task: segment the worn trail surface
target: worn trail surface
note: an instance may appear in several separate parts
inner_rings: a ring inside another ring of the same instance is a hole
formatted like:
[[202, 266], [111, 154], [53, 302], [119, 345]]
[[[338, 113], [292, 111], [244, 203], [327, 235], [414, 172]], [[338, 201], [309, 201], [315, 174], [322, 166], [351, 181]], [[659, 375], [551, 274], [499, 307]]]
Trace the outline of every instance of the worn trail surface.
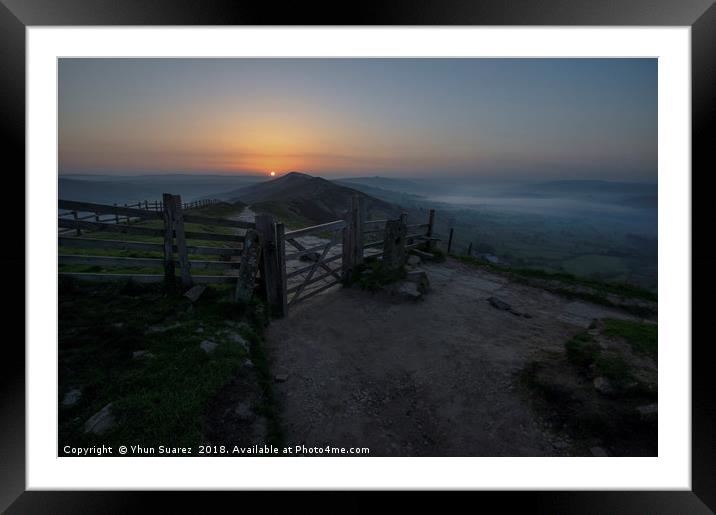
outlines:
[[[546, 349], [563, 350], [563, 342], [599, 317], [631, 318], [621, 312], [583, 302], [572, 301], [448, 259], [445, 263], [419, 265], [429, 276], [432, 290], [418, 302], [396, 303], [389, 298], [357, 289], [334, 288], [296, 305], [286, 318], [272, 322], [267, 332], [267, 348], [274, 373], [287, 376], [286, 380], [275, 384], [287, 445], [369, 447], [373, 456], [553, 456], [566, 454], [564, 444], [539, 426], [518, 384], [518, 374], [534, 353]], [[496, 295], [532, 319], [494, 308], [486, 299]]]

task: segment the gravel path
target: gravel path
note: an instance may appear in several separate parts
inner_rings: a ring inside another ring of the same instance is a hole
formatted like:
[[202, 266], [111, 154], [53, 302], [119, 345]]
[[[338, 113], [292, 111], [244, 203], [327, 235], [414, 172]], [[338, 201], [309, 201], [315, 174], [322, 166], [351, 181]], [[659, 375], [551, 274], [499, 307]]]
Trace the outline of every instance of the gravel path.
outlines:
[[[592, 318], [608, 316], [630, 318], [623, 313], [583, 302], [570, 301], [539, 289], [514, 283], [505, 278], [450, 260], [444, 263], [419, 266], [428, 273], [432, 289], [420, 302], [396, 303], [392, 299], [353, 288], [336, 288], [297, 305], [285, 319], [273, 321], [267, 331], [267, 348], [274, 374], [286, 375], [285, 381], [275, 383], [287, 445], [326, 446], [368, 446], [373, 456], [566, 456], [566, 445], [543, 430], [533, 416], [517, 383], [517, 376], [532, 354], [543, 349], [562, 350], [564, 341], [590, 324]], [[496, 309], [486, 299], [494, 295], [531, 318]]]

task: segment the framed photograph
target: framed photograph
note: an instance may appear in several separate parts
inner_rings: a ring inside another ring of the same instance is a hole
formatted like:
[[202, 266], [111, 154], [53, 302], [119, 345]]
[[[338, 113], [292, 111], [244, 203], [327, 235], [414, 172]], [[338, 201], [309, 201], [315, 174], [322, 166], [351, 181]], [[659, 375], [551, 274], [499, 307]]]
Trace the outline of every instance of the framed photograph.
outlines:
[[501, 506], [525, 503], [543, 512], [711, 513], [716, 505], [713, 426], [716, 422], [707, 338], [693, 337], [692, 279], [706, 298], [693, 309], [707, 311], [715, 256], [705, 246], [693, 248], [693, 226], [705, 225], [711, 214], [692, 212], [692, 193], [705, 195], [714, 137], [716, 8], [709, 2], [580, 6], [569, 2], [525, 2], [521, 12], [495, 2], [394, 4], [346, 19], [327, 13], [268, 13], [215, 3], [190, 6], [60, 2], [4, 2], [0, 7], [7, 154], [17, 158], [11, 190], [26, 223], [8, 226], [7, 280], [23, 282], [25, 303], [9, 301], [25, 324], [4, 365], [1, 507], [11, 513], [141, 510], [146, 500], [137, 491], [423, 490], [488, 492]]

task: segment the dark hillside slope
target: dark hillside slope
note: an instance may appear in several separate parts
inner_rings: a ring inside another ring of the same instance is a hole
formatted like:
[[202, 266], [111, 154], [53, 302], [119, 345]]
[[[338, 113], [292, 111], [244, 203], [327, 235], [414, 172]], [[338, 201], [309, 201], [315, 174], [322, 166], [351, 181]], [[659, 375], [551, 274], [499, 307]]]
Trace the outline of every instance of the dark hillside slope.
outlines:
[[239, 200], [250, 205], [263, 206], [277, 205], [297, 219], [318, 223], [322, 223], [342, 218], [349, 207], [353, 195], [359, 195], [365, 207], [368, 219], [397, 218], [400, 214], [400, 208], [389, 203], [348, 187], [342, 186], [328, 180], [297, 172], [291, 172], [279, 178], [223, 193], [218, 197], [229, 200]]

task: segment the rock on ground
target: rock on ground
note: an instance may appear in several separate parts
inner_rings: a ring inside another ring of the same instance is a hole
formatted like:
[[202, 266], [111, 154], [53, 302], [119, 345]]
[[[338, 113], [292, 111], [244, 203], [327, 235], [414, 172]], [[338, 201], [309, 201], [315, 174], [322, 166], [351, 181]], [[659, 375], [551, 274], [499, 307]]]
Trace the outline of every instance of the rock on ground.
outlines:
[[197, 301], [202, 294], [206, 289], [206, 285], [195, 285], [188, 290], [184, 295], [186, 297], [193, 303]]
[[427, 293], [429, 286], [429, 281], [427, 273], [424, 271], [409, 271], [406, 275], [406, 280], [415, 283], [419, 292], [423, 294]]
[[205, 352], [208, 354], [212, 353], [217, 347], [218, 345], [217, 343], [209, 340], [205, 340], [201, 342], [200, 347]]
[[132, 358], [135, 359], [150, 359], [154, 357], [154, 355], [150, 352], [146, 350], [137, 350], [139, 351], [134, 351], [132, 354]]
[[62, 406], [69, 407], [73, 406], [78, 402], [81, 397], [82, 393], [79, 388], [71, 388], [65, 395], [62, 401]]
[[84, 433], [102, 434], [113, 427], [115, 423], [115, 420], [112, 414], [112, 403], [109, 403], [98, 412], [88, 419], [84, 427]]

